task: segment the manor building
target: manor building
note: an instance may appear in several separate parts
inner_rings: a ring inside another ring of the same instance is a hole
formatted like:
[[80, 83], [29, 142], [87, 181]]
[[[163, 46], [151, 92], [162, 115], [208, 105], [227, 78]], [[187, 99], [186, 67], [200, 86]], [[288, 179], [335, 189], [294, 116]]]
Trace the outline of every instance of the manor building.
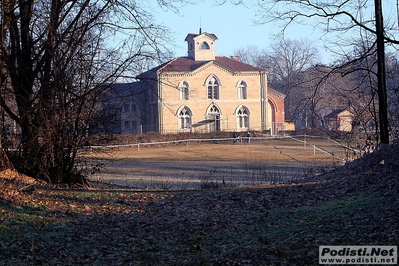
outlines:
[[[285, 95], [272, 88], [268, 81], [268, 74], [266, 70], [241, 62], [238, 57], [215, 56], [217, 36], [213, 34], [200, 31], [198, 34], [188, 34], [185, 39], [188, 49], [187, 56], [176, 58], [149, 70], [137, 76], [138, 82], [132, 88], [137, 88], [144, 93], [140, 97], [132, 98], [130, 102], [126, 102], [120, 105], [121, 114], [119, 118], [120, 134], [152, 131], [164, 133], [189, 132], [238, 131], [269, 131], [273, 134], [285, 129], [284, 112], [284, 101]], [[132, 118], [128, 118], [125, 113], [130, 113]], [[135, 110], [140, 113], [135, 115]]]

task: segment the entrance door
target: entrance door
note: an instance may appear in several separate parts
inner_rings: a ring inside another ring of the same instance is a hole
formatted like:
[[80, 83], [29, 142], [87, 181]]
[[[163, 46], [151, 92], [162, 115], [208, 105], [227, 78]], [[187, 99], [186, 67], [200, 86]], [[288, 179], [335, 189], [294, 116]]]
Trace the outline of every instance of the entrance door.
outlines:
[[220, 112], [219, 108], [215, 105], [213, 105], [209, 108], [208, 109], [207, 115], [208, 125], [208, 132], [213, 132], [220, 131]]

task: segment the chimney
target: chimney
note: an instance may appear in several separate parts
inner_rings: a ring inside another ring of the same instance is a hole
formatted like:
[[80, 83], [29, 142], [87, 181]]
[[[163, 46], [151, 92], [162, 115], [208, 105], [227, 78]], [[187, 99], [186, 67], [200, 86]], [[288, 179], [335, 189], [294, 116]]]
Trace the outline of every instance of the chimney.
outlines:
[[199, 34], [202, 34], [202, 28], [200, 26], [199, 30]]
[[238, 56], [231, 56], [231, 60], [232, 59], [236, 61], [240, 62], [240, 57]]

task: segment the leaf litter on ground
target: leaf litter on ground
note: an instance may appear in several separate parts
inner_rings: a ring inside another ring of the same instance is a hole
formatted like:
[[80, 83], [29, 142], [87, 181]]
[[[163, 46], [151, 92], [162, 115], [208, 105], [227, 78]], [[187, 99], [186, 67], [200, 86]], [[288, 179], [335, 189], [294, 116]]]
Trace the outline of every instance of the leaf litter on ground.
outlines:
[[138, 190], [99, 183], [91, 183], [92, 187], [62, 187], [48, 184], [12, 171], [2, 171], [0, 181], [0, 265], [318, 265], [318, 246], [323, 245], [397, 245], [399, 241], [399, 162], [394, 155], [399, 154], [398, 145], [394, 145], [389, 153], [383, 151], [374, 153], [325, 174], [295, 183], [242, 188], [175, 191], [152, 191]]

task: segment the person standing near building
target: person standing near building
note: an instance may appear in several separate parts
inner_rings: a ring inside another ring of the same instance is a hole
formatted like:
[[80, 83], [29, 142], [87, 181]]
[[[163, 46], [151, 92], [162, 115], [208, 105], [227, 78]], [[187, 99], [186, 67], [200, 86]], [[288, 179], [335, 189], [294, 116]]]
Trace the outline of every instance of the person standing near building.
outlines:
[[233, 131], [233, 144], [238, 143], [238, 135], [236, 131]]
[[248, 145], [250, 145], [251, 139], [251, 133], [248, 131], [246, 136]]

